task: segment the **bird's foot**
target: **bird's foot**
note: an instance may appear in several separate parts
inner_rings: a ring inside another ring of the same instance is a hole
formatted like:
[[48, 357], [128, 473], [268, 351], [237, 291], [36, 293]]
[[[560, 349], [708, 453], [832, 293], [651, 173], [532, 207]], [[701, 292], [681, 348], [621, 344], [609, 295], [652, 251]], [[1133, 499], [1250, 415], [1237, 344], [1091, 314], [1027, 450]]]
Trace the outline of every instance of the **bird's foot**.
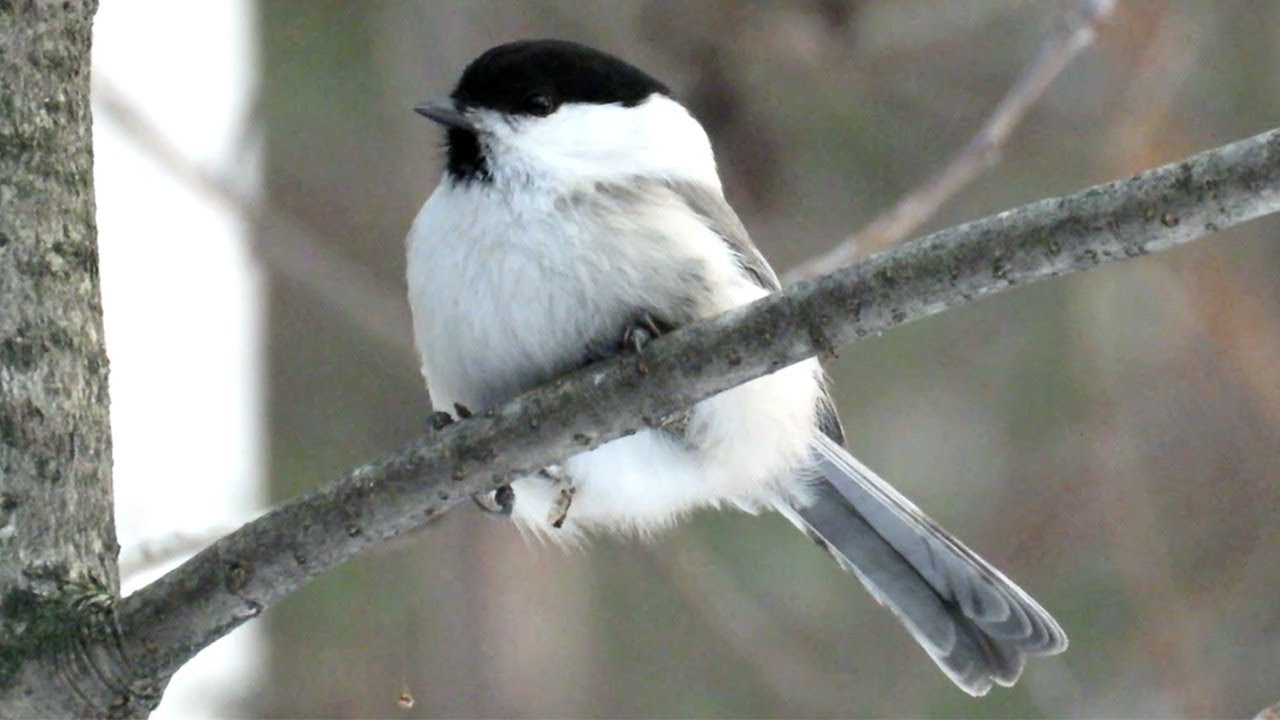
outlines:
[[640, 311], [631, 325], [624, 331], [621, 343], [622, 352], [640, 352], [647, 343], [671, 330], [671, 327], [656, 319], [648, 311]]
[[[424, 428], [428, 434], [438, 431], [456, 422], [455, 416], [446, 411], [440, 410], [436, 410], [429, 415], [424, 424]], [[459, 403], [453, 403], [457, 421], [472, 417], [472, 413], [466, 406]]]
[[489, 492], [477, 493], [471, 496], [476, 506], [485, 513], [502, 517], [508, 517], [512, 514], [515, 500], [514, 490], [508, 485]]
[[558, 492], [548, 513], [547, 521], [553, 528], [560, 529], [566, 520], [576, 491], [576, 487], [569, 476], [557, 465], [542, 469], [539, 474], [550, 481]]

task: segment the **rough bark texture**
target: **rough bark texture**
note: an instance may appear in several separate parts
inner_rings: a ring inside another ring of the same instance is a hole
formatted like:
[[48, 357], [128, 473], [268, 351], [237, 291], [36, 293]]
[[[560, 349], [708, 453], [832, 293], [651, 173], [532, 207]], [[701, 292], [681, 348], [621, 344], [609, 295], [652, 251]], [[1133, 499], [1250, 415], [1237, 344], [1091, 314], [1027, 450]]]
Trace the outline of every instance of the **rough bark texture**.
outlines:
[[[63, 660], [40, 667], [45, 676], [60, 676], [73, 685], [90, 685], [101, 680], [85, 655], [67, 650], [96, 645], [97, 628], [109, 627], [92, 608], [110, 608], [118, 592], [117, 553], [113, 520], [107, 378], [98, 277], [89, 98], [89, 53], [94, 0], [24, 2], [0, 1], [0, 716], [40, 714], [102, 714], [101, 706], [79, 704], [73, 695], [54, 705], [33, 705], [7, 691], [26, 674], [30, 658], [58, 656]], [[81, 623], [76, 618], [100, 618]]]

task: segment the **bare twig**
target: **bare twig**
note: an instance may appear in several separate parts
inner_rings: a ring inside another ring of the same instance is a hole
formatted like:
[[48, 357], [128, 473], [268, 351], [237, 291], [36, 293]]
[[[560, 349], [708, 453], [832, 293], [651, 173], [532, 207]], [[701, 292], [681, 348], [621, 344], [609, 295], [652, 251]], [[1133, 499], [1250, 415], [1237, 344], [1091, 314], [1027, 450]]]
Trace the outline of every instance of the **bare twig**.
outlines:
[[[0, 691], [0, 708], [18, 708], [20, 714], [70, 714], [85, 707], [110, 708], [130, 686], [165, 679], [205, 647], [333, 566], [422, 524], [479, 492], [614, 438], [727, 389], [829, 349], [1019, 285], [1177, 246], [1280, 209], [1280, 130], [1274, 130], [1125, 180], [1098, 186], [1068, 197], [1045, 200], [922, 238], [815, 281], [798, 284], [730, 313], [674, 331], [645, 347], [643, 373], [635, 356], [619, 357], [570, 374], [481, 415], [447, 426], [245, 525], [117, 605], [115, 631], [86, 637], [82, 651], [50, 643], [36, 656], [23, 656]], [[96, 672], [116, 681], [83, 685], [59, 670], [69, 658], [94, 657]]]
[[95, 76], [92, 90], [104, 117], [116, 123], [136, 143], [173, 175], [213, 198], [237, 210], [262, 227], [261, 235], [271, 240], [256, 244], [257, 254], [270, 268], [298, 284], [392, 349], [412, 353], [407, 305], [399, 295], [385, 290], [366, 268], [335, 251], [290, 215], [246, 192], [228, 178], [200, 166], [165, 139], [163, 133], [146, 119], [107, 79]]
[[1098, 23], [1111, 12], [1115, 0], [1079, 0], [1046, 39], [1034, 60], [1025, 68], [980, 129], [960, 153], [922, 185], [902, 198], [861, 230], [848, 237], [834, 248], [799, 265], [784, 274], [784, 281], [789, 282], [829, 273], [852, 262], [861, 255], [865, 256], [903, 240], [931, 218], [946, 201], [996, 161], [1002, 148], [1012, 131], [1060, 73], [1094, 39]]

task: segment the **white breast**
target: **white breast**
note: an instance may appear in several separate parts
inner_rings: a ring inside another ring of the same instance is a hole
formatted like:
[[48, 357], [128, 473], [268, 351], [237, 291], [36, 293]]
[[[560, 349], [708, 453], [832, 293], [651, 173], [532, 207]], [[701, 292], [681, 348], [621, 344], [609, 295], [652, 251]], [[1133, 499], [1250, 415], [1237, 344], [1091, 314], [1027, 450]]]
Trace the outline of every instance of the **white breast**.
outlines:
[[423, 370], [435, 405], [447, 408], [457, 401], [474, 409], [485, 409], [570, 368], [591, 339], [619, 323], [609, 298], [596, 293], [586, 269], [597, 262], [598, 252], [571, 238], [557, 237], [544, 208], [514, 208], [486, 193], [469, 193], [465, 200], [454, 196], [458, 190], [445, 181], [423, 207], [409, 236], [408, 281], [416, 335], [423, 358]]
[[[478, 412], [583, 364], [587, 348], [615, 349], [639, 309], [681, 322], [715, 314], [765, 295], [741, 269], [728, 247], [695, 216], [663, 199], [614, 198], [568, 193], [519, 193], [515, 195], [475, 184], [459, 187], [445, 180], [423, 207], [408, 237], [408, 286], [416, 337], [429, 390], [436, 407], [449, 410], [456, 401]], [[583, 528], [642, 531], [668, 522], [693, 507], [729, 502], [751, 507], [769, 503], [787, 488], [796, 488], [795, 471], [807, 458], [821, 386], [821, 370], [810, 360], [701, 403], [692, 414], [687, 439], [647, 430], [573, 458], [563, 466], [578, 487], [564, 535]], [[516, 483], [516, 517], [528, 526], [543, 530], [553, 493], [543, 480], [529, 479]], [[624, 213], [610, 204], [631, 203]]]

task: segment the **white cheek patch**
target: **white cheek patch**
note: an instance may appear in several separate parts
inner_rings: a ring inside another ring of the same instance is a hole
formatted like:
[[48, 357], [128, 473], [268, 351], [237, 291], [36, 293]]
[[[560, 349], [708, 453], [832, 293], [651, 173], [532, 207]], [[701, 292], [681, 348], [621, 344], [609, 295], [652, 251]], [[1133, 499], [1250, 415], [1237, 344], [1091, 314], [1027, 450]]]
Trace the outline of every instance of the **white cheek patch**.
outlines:
[[478, 121], [490, 137], [489, 168], [500, 181], [519, 183], [546, 183], [564, 187], [592, 181], [611, 181], [638, 176], [679, 178], [705, 183], [717, 189], [721, 188], [709, 139], [700, 124], [679, 104], [665, 96], [655, 95], [638, 105], [572, 103], [561, 106], [551, 116], [510, 118], [488, 110], [477, 114]]

